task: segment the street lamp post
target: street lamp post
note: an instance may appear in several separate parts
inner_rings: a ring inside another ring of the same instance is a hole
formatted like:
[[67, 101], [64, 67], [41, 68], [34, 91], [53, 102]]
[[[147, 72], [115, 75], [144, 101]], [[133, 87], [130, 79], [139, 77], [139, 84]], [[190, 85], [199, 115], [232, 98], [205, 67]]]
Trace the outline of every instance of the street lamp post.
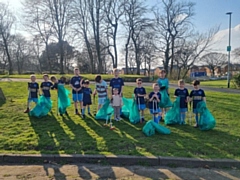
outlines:
[[228, 56], [228, 69], [227, 80], [228, 82], [227, 87], [230, 88], [230, 59], [231, 45], [231, 16], [232, 12], [228, 12], [225, 14], [229, 15], [229, 45], [227, 46]]

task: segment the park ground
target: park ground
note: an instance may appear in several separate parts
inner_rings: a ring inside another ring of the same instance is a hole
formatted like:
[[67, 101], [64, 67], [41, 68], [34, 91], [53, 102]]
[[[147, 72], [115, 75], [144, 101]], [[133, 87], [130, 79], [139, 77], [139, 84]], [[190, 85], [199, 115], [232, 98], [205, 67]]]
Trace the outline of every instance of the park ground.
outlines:
[[[16, 82], [12, 81], [6, 82], [0, 81], [0, 85], [7, 99], [6, 101], [0, 101], [0, 153], [9, 154], [89, 154], [112, 155], [162, 156], [175, 157], [183, 157], [202, 158], [207, 159], [211, 158], [240, 160], [240, 135], [239, 130], [240, 126], [239, 93], [229, 93], [210, 90], [206, 90], [207, 100], [207, 106], [216, 119], [217, 125], [213, 130], [204, 132], [197, 129], [193, 128], [188, 115], [187, 122], [190, 123], [184, 126], [167, 126], [171, 131], [171, 135], [166, 135], [156, 134], [151, 137], [146, 137], [141, 131], [144, 124], [131, 124], [127, 119], [120, 122], [114, 122], [116, 130], [112, 131], [103, 126], [104, 122], [88, 117], [84, 120], [74, 114], [73, 106], [69, 108], [70, 115], [63, 118], [56, 115], [56, 91], [52, 92], [53, 107], [52, 112], [47, 117], [39, 118], [30, 117], [22, 112], [25, 108], [27, 93], [26, 82]], [[23, 166], [5, 165], [0, 166], [0, 179], [37, 179], [63, 179], [192, 179], [214, 179], [233, 179], [239, 179], [239, 169], [231, 169], [173, 168], [154, 167], [148, 168], [146, 163], [140, 166], [127, 167], [88, 165], [69, 165], [47, 164], [45, 165]], [[124, 89], [124, 94], [127, 98], [131, 97], [133, 90], [133, 86], [126, 86]], [[170, 88], [171, 99], [174, 100], [173, 95], [174, 88]], [[146, 119], [152, 119], [146, 109]], [[148, 93], [152, 90], [149, 85], [146, 89]], [[92, 110], [96, 111], [96, 106], [94, 103]], [[165, 126], [162, 121], [161, 125]], [[122, 172], [121, 176], [118, 174]]]
[[144, 180], [157, 179], [162, 180], [166, 179], [173, 180], [233, 180], [239, 180], [240, 176], [240, 171], [236, 169], [220, 169], [198, 168], [181, 168], [159, 167], [135, 166], [127, 166], [123, 167], [117, 166], [97, 165], [87, 164], [63, 165], [55, 164], [46, 164], [44, 165], [8, 165], [0, 166], [0, 179], [9, 180], [14, 180], [12, 179], [21, 180], [31, 179], [48, 180], [78, 180], [82, 179], [84, 180], [88, 179], [109, 180], [113, 179], [130, 180]]

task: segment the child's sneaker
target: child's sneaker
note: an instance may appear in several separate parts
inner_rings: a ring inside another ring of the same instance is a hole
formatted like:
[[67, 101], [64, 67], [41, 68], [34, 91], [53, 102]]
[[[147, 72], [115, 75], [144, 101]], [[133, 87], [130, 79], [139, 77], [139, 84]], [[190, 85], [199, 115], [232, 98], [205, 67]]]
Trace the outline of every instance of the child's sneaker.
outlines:
[[89, 111], [88, 115], [91, 117], [93, 117], [93, 116]]
[[80, 114], [76, 109], [75, 114], [76, 115], [80, 115]]
[[30, 111], [30, 109], [28, 108], [23, 112], [25, 113], [29, 113]]
[[86, 118], [85, 114], [83, 114], [82, 117], [84, 120]]
[[116, 121], [119, 121], [119, 119], [117, 118], [113, 119]]
[[198, 124], [196, 124], [195, 123], [194, 128], [198, 128]]
[[144, 123], [145, 121], [145, 119], [143, 118], [141, 118], [141, 123]]
[[123, 120], [119, 117], [117, 117], [118, 121], [119, 121]]
[[66, 110], [65, 115], [69, 116], [68, 112]]

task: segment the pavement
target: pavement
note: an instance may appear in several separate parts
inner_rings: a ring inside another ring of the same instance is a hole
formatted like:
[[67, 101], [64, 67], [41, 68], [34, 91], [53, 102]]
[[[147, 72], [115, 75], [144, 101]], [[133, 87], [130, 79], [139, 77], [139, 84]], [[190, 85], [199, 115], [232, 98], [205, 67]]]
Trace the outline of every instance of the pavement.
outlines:
[[107, 179], [109, 180], [114, 179], [129, 180], [158, 179], [187, 180], [240, 180], [240, 171], [236, 169], [226, 169], [192, 168], [174, 168], [154, 166], [155, 167], [139, 166], [111, 166], [107, 165], [85, 164], [71, 164], [67, 165], [55, 164], [44, 164], [42, 165], [4, 165], [0, 166], [0, 179], [9, 180], [18, 179], [16, 180], [23, 179], [52, 180], [60, 180], [99, 179]]
[[[206, 91], [212, 91], [225, 93], [238, 94], [240, 93], [240, 90], [236, 89], [221, 88], [205, 86], [202, 86], [200, 87]], [[28, 82], [29, 80], [30, 79], [16, 78], [0, 78], [0, 81], [9, 82], [7, 81], [20, 82], [18, 81], [23, 82]], [[136, 83], [134, 82], [125, 82], [125, 85], [132, 86], [136, 86]], [[151, 82], [145, 82], [144, 81], [143, 86], [152, 86], [153, 83]], [[170, 88], [173, 88], [175, 89], [179, 86], [176, 84], [170, 83]], [[188, 84], [186, 84], [185, 87], [190, 90], [193, 89], [193, 86]], [[38, 80], [40, 79], [36, 80], [41, 82], [43, 80]], [[92, 83], [96, 83], [94, 82], [89, 82]]]

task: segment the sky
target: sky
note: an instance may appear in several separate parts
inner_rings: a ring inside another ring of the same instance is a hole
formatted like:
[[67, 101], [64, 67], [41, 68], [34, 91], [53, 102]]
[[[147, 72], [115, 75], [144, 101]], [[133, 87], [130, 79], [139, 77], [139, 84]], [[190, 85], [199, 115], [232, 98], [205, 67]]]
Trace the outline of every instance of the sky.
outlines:
[[[240, 24], [240, 0], [183, 0], [183, 1], [187, 1], [195, 2], [196, 3], [195, 8], [195, 12], [196, 14], [193, 19], [193, 22], [196, 28], [199, 32], [205, 32], [209, 29], [216, 26], [220, 25], [220, 30], [227, 29], [229, 28], [229, 15], [226, 15], [227, 12], [232, 12], [231, 28], [232, 27], [233, 28], [239, 24]], [[13, 10], [18, 11], [21, 7], [21, 0], [0, 0], [0, 2], [9, 2], [9, 3]], [[150, 7], [156, 4], [158, 0], [146, 0], [146, 2]], [[180, 0], [177, 1], [182, 1]]]
[[[176, 0], [183, 2], [193, 2], [196, 4], [194, 9], [195, 11], [195, 15], [192, 20], [196, 30], [201, 33], [208, 32], [209, 29], [220, 25], [219, 33], [216, 34], [216, 38], [217, 40], [213, 48], [222, 53], [226, 53], [226, 48], [228, 41], [229, 19], [229, 15], [226, 15], [227, 12], [232, 12], [231, 18], [232, 38], [231, 36], [232, 42], [232, 49], [240, 47], [240, 0]], [[13, 12], [15, 11], [17, 16], [21, 10], [21, 0], [0, 0], [0, 2], [8, 2]], [[162, 0], [145, 0], [146, 4], [150, 7], [152, 7]], [[21, 33], [26, 33], [23, 31], [17, 30]]]

